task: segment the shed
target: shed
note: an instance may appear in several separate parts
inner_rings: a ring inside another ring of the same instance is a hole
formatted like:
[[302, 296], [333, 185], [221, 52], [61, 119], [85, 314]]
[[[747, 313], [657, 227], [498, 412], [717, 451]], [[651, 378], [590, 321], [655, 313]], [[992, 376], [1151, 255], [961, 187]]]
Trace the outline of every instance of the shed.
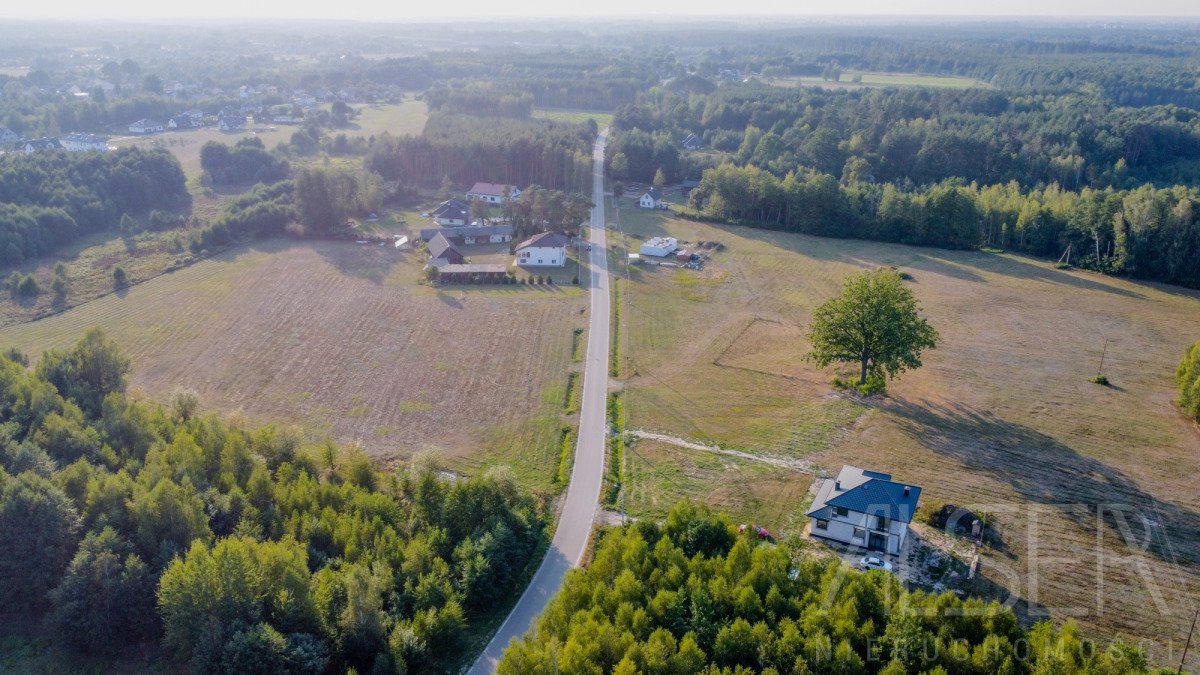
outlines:
[[692, 253], [687, 250], [681, 250], [676, 252], [675, 257], [678, 262], [690, 262], [692, 258]]
[[673, 252], [678, 249], [678, 240], [672, 237], [655, 237], [641, 244], [639, 251], [641, 255], [647, 256], [664, 257], [669, 255]]
[[427, 249], [431, 260], [443, 259], [450, 264], [462, 264], [466, 263], [464, 255], [450, 243], [448, 239], [440, 233], [430, 239], [427, 245]]

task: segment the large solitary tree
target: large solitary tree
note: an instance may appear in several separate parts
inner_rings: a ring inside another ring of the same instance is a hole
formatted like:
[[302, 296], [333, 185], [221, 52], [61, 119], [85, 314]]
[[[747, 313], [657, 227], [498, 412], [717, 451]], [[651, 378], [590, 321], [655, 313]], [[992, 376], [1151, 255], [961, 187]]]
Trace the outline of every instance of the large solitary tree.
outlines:
[[939, 338], [937, 331], [921, 316], [915, 297], [895, 271], [882, 268], [853, 276], [846, 283], [841, 294], [817, 308], [808, 333], [812, 348], [806, 357], [821, 368], [836, 362], [854, 362], [860, 365], [859, 385], [865, 385], [870, 377], [894, 377], [905, 370], [920, 367], [922, 350], [936, 348]]

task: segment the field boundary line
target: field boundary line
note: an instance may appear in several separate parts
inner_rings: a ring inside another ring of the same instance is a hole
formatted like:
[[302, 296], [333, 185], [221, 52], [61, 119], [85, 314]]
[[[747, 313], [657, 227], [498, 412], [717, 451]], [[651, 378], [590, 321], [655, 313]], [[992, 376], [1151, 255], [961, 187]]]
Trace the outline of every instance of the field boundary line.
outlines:
[[735, 450], [723, 448], [717, 445], [707, 445], [664, 434], [635, 429], [628, 429], [625, 434], [634, 438], [661, 442], [687, 449], [724, 455], [750, 461], [764, 463], [781, 468], [789, 469], [808, 474], [817, 474], [816, 464], [806, 460], [782, 458], [770, 455], [761, 455]]

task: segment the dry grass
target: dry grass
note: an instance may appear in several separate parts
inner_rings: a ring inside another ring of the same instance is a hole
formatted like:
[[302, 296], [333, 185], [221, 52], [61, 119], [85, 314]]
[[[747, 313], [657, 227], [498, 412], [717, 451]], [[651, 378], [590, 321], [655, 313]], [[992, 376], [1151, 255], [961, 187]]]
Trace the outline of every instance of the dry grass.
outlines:
[[303, 428], [310, 438], [359, 442], [383, 462], [401, 460], [422, 449], [438, 449], [446, 469], [471, 473], [491, 464], [509, 463], [526, 484], [548, 489], [556, 472], [563, 399], [575, 328], [583, 325], [582, 293], [575, 289], [512, 287], [455, 287], [440, 291], [416, 284], [421, 264], [415, 254], [399, 254], [385, 248], [326, 242], [303, 244], [273, 241], [216, 257], [49, 318], [0, 330], [0, 343], [38, 355], [42, 349], [67, 346], [92, 325], [102, 325], [134, 361], [130, 385], [161, 401], [181, 386], [198, 391], [204, 409], [242, 413], [253, 420], [291, 422]]
[[[934, 250], [713, 226], [623, 208], [624, 230], [646, 236], [666, 232], [687, 240], [718, 240], [728, 247], [701, 273], [652, 268], [637, 269], [623, 292], [623, 367], [630, 425], [775, 454], [802, 453], [830, 470], [848, 462], [893, 473], [925, 487], [923, 499], [982, 505], [998, 516], [1006, 550], [986, 553], [984, 571], [1022, 602], [1017, 609], [1037, 618], [1046, 606], [1057, 620], [1080, 611], [1079, 621], [1104, 633], [1160, 640], [1151, 656], [1166, 660], [1163, 641], [1173, 640], [1176, 660], [1200, 578], [1200, 431], [1173, 408], [1173, 371], [1184, 348], [1200, 334], [1200, 293], [1053, 268], [1050, 264], [1016, 256]], [[928, 354], [925, 367], [891, 384], [889, 397], [865, 402], [841, 397], [829, 384], [831, 372], [816, 372], [799, 358], [806, 348], [802, 334], [815, 306], [834, 294], [847, 274], [880, 265], [895, 265], [915, 276], [911, 286], [943, 337], [942, 347]], [[1136, 508], [1141, 516], [1096, 518], [1097, 503]], [[1104, 369], [1115, 387], [1092, 385], [1105, 337], [1110, 340]], [[1125, 544], [1125, 537], [1148, 541], [1145, 552]], [[772, 527], [788, 526], [789, 520], [773, 521], [765, 511], [762, 520]]]

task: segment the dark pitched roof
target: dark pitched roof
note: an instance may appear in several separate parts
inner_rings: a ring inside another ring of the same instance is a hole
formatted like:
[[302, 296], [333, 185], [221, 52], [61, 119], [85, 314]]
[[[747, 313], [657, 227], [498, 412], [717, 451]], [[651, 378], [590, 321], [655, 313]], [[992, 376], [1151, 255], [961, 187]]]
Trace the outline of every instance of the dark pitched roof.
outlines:
[[569, 240], [565, 235], [559, 233], [549, 232], [544, 232], [533, 236], [519, 244], [516, 248], [516, 250], [534, 246], [551, 248], [560, 247], [564, 247], [568, 244]]
[[34, 150], [46, 150], [61, 149], [62, 146], [59, 140], [54, 138], [43, 138], [26, 141], [26, 145], [34, 148]]
[[680, 184], [682, 188], [689, 189], [694, 189], [700, 186], [700, 180], [696, 179], [685, 179]]
[[427, 247], [430, 257], [435, 259], [445, 257], [445, 252], [452, 251], [460, 257], [463, 255], [449, 241], [449, 240], [439, 232], [429, 240]]
[[477, 194], [501, 197], [508, 197], [513, 188], [509, 185], [509, 194], [506, 194], [504, 189], [506, 186], [501, 184], [482, 182], [476, 182], [468, 194]]
[[495, 225], [491, 226], [467, 226], [443, 228], [427, 228], [419, 230], [422, 239], [429, 240], [438, 233], [448, 238], [472, 236], [512, 235], [514, 231], [512, 225]]
[[644, 194], [650, 195], [653, 200], [658, 201], [662, 199], [661, 194], [656, 187], [650, 187]]
[[889, 474], [859, 469], [851, 466], [844, 466], [836, 479], [825, 481], [807, 515], [827, 518], [833, 506], [871, 515], [880, 515], [907, 523], [912, 520], [921, 491], [920, 487], [892, 481]]
[[467, 220], [470, 213], [469, 206], [460, 200], [454, 199], [444, 201], [433, 210], [432, 215], [435, 218], [443, 218]]

